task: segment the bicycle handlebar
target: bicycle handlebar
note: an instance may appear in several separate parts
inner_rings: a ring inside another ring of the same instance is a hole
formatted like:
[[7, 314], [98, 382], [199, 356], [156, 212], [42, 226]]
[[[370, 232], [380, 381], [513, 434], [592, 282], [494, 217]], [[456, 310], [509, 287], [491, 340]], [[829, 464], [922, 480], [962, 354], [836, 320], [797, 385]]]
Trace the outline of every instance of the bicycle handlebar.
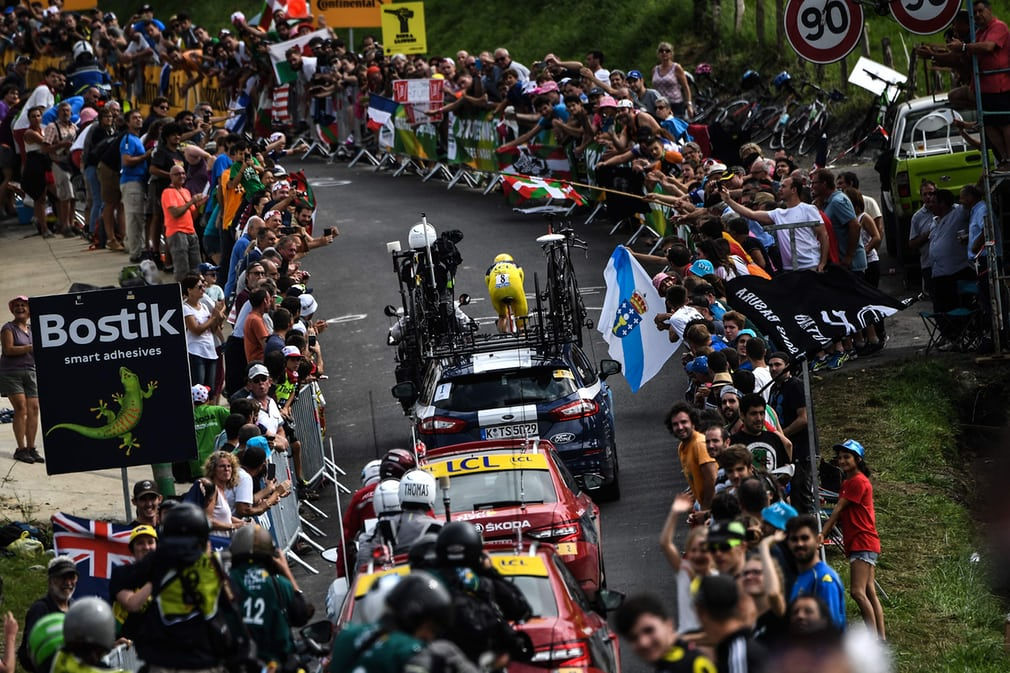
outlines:
[[817, 96], [825, 96], [834, 102], [839, 102], [846, 99], [846, 95], [836, 89], [828, 91], [813, 83], [806, 80], [801, 81], [802, 86], [812, 89], [816, 92]]

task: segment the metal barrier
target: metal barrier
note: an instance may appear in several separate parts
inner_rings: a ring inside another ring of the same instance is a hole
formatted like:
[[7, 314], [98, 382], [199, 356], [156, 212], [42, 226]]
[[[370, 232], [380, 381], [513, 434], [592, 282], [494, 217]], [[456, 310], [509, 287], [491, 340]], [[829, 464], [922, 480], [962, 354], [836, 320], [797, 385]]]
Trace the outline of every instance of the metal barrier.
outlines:
[[302, 474], [306, 481], [313, 485], [323, 473], [324, 465], [324, 451], [320, 417], [321, 409], [317, 402], [319, 387], [317, 383], [312, 383], [301, 387], [296, 398], [291, 407], [292, 417], [295, 428], [295, 434], [301, 445], [301, 454]]
[[[318, 574], [317, 570], [303, 560], [291, 550], [296, 540], [301, 539], [322, 552], [323, 548], [310, 539], [302, 530], [302, 522], [299, 515], [299, 502], [296, 490], [292, 490], [288, 496], [281, 499], [260, 518], [260, 523], [269, 530], [276, 545], [285, 553], [289, 560], [294, 561], [314, 574]], [[290, 461], [289, 454], [273, 451], [268, 461], [276, 466], [277, 477], [279, 481], [289, 480], [293, 484], [297, 483]]]
[[134, 673], [138, 672], [144, 666], [144, 662], [138, 658], [136, 648], [125, 644], [121, 644], [112, 649], [102, 660], [110, 669], [130, 671]]

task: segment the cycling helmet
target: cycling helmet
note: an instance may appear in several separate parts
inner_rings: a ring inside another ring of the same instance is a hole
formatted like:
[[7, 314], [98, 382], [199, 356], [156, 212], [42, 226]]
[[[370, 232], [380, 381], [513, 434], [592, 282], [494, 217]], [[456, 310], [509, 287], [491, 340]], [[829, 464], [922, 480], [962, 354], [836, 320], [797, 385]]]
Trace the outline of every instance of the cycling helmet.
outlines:
[[436, 482], [433, 476], [425, 470], [419, 469], [413, 469], [404, 474], [399, 483], [398, 498], [402, 509], [411, 504], [415, 509], [430, 509], [434, 506], [436, 491]]
[[379, 474], [381, 479], [400, 479], [407, 471], [416, 467], [416, 460], [414, 456], [410, 451], [400, 448], [396, 448], [389, 451], [385, 454], [380, 465]]
[[234, 533], [229, 547], [233, 563], [249, 560], [267, 561], [273, 558], [275, 554], [275, 547], [269, 532], [261, 526], [256, 524], [247, 524]]
[[205, 539], [209, 536], [210, 528], [207, 516], [199, 507], [191, 503], [184, 502], [176, 505], [164, 512], [162, 520], [162, 537], [192, 537]]
[[385, 602], [391, 616], [402, 630], [410, 634], [427, 621], [431, 621], [439, 630], [443, 630], [449, 626], [452, 615], [452, 599], [447, 589], [429, 573], [422, 571], [415, 571], [400, 580], [387, 595]]
[[760, 73], [749, 68], [743, 75], [741, 79], [741, 86], [744, 88], [748, 88], [753, 87], [759, 84], [761, 78]]
[[73, 603], [66, 613], [63, 628], [63, 637], [65, 645], [93, 645], [110, 651], [115, 642], [115, 620], [110, 605], [103, 600], [93, 596], [83, 598]]
[[412, 569], [422, 569], [437, 567], [437, 555], [436, 546], [438, 537], [436, 533], [425, 533], [414, 542], [409, 549], [408, 554], [408, 561]]
[[792, 76], [786, 71], [782, 71], [773, 78], [773, 84], [776, 88], [780, 88], [790, 82]]
[[700, 63], [696, 68], [694, 72], [698, 75], [707, 75], [711, 74], [712, 70], [712, 66], [708, 63]]
[[444, 526], [438, 535], [436, 545], [437, 558], [440, 565], [447, 566], [467, 566], [474, 567], [479, 563], [483, 548], [483, 543], [480, 533], [473, 524], [467, 521], [451, 521]]
[[408, 234], [408, 243], [410, 248], [415, 249], [422, 249], [431, 245], [436, 239], [436, 230], [432, 225], [424, 223], [416, 223], [410, 230]]
[[382, 461], [378, 459], [371, 460], [362, 468], [361, 475], [361, 483], [363, 487], [379, 480], [380, 476], [380, 466]]
[[375, 581], [361, 600], [361, 613], [365, 623], [376, 623], [386, 612], [386, 598], [391, 591], [404, 577], [398, 574], [392, 573], [380, 577]]
[[63, 631], [66, 614], [62, 612], [56, 612], [45, 615], [37, 621], [31, 630], [28, 637], [28, 648], [31, 659], [37, 670], [43, 670], [45, 662], [56, 654], [63, 645], [64, 637]]
[[505, 262], [514, 262], [514, 258], [510, 254], [506, 253], [501, 253], [494, 258], [494, 263]]
[[387, 479], [380, 482], [375, 489], [373, 497], [373, 505], [376, 515], [380, 517], [397, 513], [400, 511], [400, 504], [398, 495], [399, 487], [398, 481], [393, 479]]

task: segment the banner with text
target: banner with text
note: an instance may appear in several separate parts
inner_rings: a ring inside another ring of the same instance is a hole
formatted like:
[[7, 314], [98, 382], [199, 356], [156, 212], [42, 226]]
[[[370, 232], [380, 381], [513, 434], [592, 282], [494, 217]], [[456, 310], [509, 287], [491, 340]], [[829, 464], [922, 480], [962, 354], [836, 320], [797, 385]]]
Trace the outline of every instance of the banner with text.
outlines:
[[393, 117], [395, 131], [394, 135], [393, 152], [397, 154], [403, 154], [416, 159], [429, 160], [437, 159], [438, 155], [437, 128], [432, 124], [427, 122], [413, 125], [409, 122], [406, 106], [398, 105]]
[[448, 163], [453, 164], [463, 164], [476, 171], [493, 172], [498, 171], [498, 162], [495, 152], [498, 142], [497, 124], [492, 112], [476, 113], [454, 114], [451, 118], [451, 124], [448, 142]]
[[403, 104], [409, 124], [416, 124], [425, 121], [441, 121], [442, 117], [441, 113], [426, 115], [429, 110], [441, 107], [443, 100], [443, 80], [435, 79], [403, 79], [393, 81], [394, 101]]
[[325, 17], [326, 25], [331, 28], [354, 28], [377, 27], [381, 25], [380, 11], [383, 5], [383, 0], [313, 0], [315, 14]]
[[402, 2], [383, 7], [381, 13], [382, 42], [387, 56], [395, 53], [410, 54], [423, 54], [427, 52], [424, 13], [424, 2]]
[[35, 297], [30, 299], [32, 334], [48, 475], [156, 463], [165, 463], [195, 459], [197, 455], [186, 340], [179, 285], [173, 284]]

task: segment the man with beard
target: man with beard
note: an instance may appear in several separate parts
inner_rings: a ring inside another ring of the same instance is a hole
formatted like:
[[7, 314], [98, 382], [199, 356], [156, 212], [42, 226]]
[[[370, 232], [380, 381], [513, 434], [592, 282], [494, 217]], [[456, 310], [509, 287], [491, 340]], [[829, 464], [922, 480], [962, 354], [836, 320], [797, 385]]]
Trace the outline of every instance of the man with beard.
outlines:
[[18, 650], [18, 660], [24, 670], [34, 673], [44, 673], [35, 669], [29, 651], [29, 635], [37, 621], [46, 615], [57, 612], [67, 612], [71, 603], [71, 598], [76, 588], [78, 579], [78, 570], [72, 559], [67, 556], [57, 556], [48, 563], [48, 590], [46, 596], [35, 601], [29, 608], [25, 616], [22, 642]]
[[732, 435], [737, 429], [738, 423], [740, 419], [739, 412], [740, 399], [742, 396], [739, 390], [732, 386], [725, 386], [720, 392], [719, 408], [724, 420], [726, 431]]
[[755, 464], [769, 472], [792, 463], [792, 444], [780, 434], [768, 430], [765, 426], [765, 398], [756, 392], [744, 396], [740, 401], [740, 417], [742, 421], [742, 428], [730, 438], [732, 443], [746, 445], [754, 457]]
[[[678, 401], [669, 411], [665, 420], [668, 430], [679, 440], [678, 453], [684, 474], [698, 507], [703, 512], [708, 510], [713, 496], [717, 472], [716, 461], [707, 453], [705, 435], [695, 429], [699, 424], [698, 410], [684, 401]], [[696, 510], [689, 517], [689, 523], [700, 523], [704, 521], [704, 516]]]
[[839, 629], [844, 629], [846, 621], [845, 598], [845, 590], [840, 578], [831, 566], [821, 560], [818, 552], [822, 543], [822, 538], [818, 520], [812, 515], [806, 514], [790, 519], [786, 525], [787, 542], [791, 555], [795, 561], [798, 573], [789, 597], [789, 602], [793, 603], [798, 596], [814, 596], [823, 601], [828, 607], [832, 623]]

